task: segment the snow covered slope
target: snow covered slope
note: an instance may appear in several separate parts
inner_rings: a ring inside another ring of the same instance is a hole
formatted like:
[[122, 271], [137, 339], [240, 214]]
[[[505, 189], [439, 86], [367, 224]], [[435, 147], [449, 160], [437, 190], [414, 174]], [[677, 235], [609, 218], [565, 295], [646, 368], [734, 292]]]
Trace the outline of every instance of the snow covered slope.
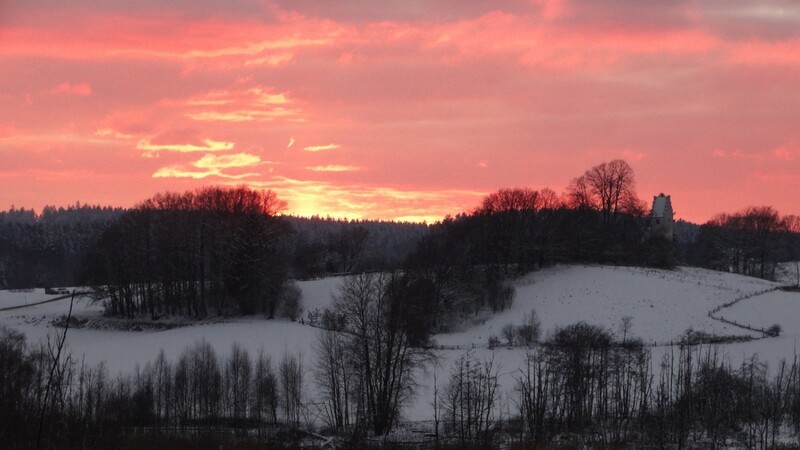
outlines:
[[[485, 347], [489, 335], [501, 335], [501, 328], [508, 323], [518, 324], [531, 309], [536, 309], [546, 334], [556, 327], [582, 321], [617, 329], [623, 316], [632, 316], [632, 333], [650, 342], [664, 343], [677, 338], [689, 327], [713, 333], [743, 335], [745, 331], [709, 318], [707, 314], [710, 309], [738, 298], [775, 288], [776, 284], [757, 279], [693, 268], [682, 268], [672, 271], [602, 266], [560, 266], [530, 274], [515, 282], [516, 294], [512, 308], [494, 315], [481, 316], [486, 320], [465, 327], [463, 332], [435, 335], [437, 343], [455, 348], [441, 351], [437, 370], [440, 384], [448, 377], [452, 363], [469, 348], [480, 358], [494, 356], [502, 368], [501, 386], [510, 394], [526, 352], [524, 348], [500, 348], [493, 352]], [[238, 342], [254, 356], [262, 350], [276, 361], [286, 352], [303, 353], [307, 371], [306, 383], [309, 395], [315, 392], [311, 375], [318, 329], [286, 320], [271, 320], [253, 316], [241, 318], [214, 319], [203, 323], [163, 330], [127, 331], [88, 329], [69, 329], [68, 344], [74, 358], [92, 365], [103, 361], [111, 373], [127, 372], [154, 360], [162, 348], [169, 359], [175, 360], [183, 349], [203, 339], [210, 343], [221, 357], [227, 356], [234, 342]], [[721, 316], [757, 326], [782, 325], [785, 331], [781, 337], [723, 346], [723, 350], [734, 363], [755, 354], [774, 367], [781, 359], [794, 357], [800, 326], [800, 293], [772, 292], [750, 298], [720, 312]], [[34, 345], [61, 330], [52, 327], [51, 321], [67, 312], [69, 299], [0, 313], [0, 324], [21, 330]], [[339, 277], [299, 282], [305, 311], [328, 307], [343, 279]], [[405, 417], [414, 420], [431, 419], [432, 367], [427, 367], [421, 374], [416, 398], [405, 410]], [[26, 304], [53, 298], [36, 289], [31, 293], [0, 292], [0, 307]], [[75, 306], [75, 315], [101, 318], [102, 306], [82, 298]], [[653, 348], [654, 362], [670, 348]]]
[[490, 335], [501, 336], [501, 328], [509, 323], [520, 324], [525, 314], [535, 310], [542, 324], [544, 336], [558, 327], [581, 321], [617, 330], [623, 317], [632, 316], [632, 334], [642, 338], [647, 342], [667, 343], [678, 338], [687, 328], [723, 335], [733, 334], [742, 335], [748, 332], [707, 317], [708, 310], [745, 295], [774, 288], [775, 284], [762, 280], [695, 268], [681, 268], [671, 271], [626, 267], [598, 266], [559, 266], [530, 274], [515, 282], [516, 292], [511, 308], [491, 316], [483, 323], [469, 328], [462, 332], [437, 335], [436, 340], [441, 345], [485, 345]]

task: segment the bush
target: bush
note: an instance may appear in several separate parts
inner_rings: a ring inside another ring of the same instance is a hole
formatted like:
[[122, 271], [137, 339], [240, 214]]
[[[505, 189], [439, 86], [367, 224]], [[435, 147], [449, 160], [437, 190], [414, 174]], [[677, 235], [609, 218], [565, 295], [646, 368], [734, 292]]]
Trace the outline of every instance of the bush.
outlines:
[[773, 325], [769, 327], [766, 331], [769, 336], [773, 337], [777, 337], [781, 334], [782, 330], [782, 326], [778, 324], [773, 324]]
[[530, 345], [536, 342], [538, 342], [541, 334], [541, 324], [534, 309], [530, 313], [525, 315], [523, 319], [523, 324], [517, 327], [517, 332], [518, 342], [522, 345]]
[[503, 327], [501, 331], [503, 336], [507, 342], [507, 345], [512, 346], [514, 345], [515, 339], [517, 333], [516, 328], [513, 324], [509, 323]]
[[491, 350], [492, 349], [499, 347], [501, 344], [500, 340], [497, 336], [491, 335], [488, 339], [488, 346]]
[[300, 289], [295, 282], [287, 282], [281, 296], [282, 315], [295, 322], [299, 316], [300, 317], [302, 313], [302, 309], [301, 302], [302, 294]]

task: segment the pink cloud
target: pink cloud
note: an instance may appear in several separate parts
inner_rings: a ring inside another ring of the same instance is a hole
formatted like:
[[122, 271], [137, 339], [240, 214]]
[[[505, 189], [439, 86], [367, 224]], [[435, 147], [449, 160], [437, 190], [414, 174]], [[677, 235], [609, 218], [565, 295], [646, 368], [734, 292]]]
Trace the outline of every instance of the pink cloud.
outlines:
[[81, 96], [88, 96], [92, 94], [92, 88], [89, 84], [83, 83], [73, 84], [65, 82], [47, 91], [51, 94], [62, 94], [66, 93], [73, 94]]

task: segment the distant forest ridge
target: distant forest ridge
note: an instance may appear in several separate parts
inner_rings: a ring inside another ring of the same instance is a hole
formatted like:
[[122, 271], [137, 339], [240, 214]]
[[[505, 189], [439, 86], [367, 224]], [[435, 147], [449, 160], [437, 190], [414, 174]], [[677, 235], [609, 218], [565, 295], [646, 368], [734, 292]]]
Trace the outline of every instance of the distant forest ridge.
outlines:
[[[84, 204], [79, 202], [65, 207], [47, 206], [38, 214], [34, 209], [14, 208], [0, 212], [0, 289], [60, 286], [73, 286], [85, 281], [83, 271], [87, 255], [106, 231], [122, 217], [137, 209]], [[281, 214], [280, 219], [288, 223], [292, 231], [289, 245], [301, 265], [306, 261], [315, 267], [300, 267], [296, 263], [292, 275], [299, 278], [315, 277], [331, 273], [343, 273], [354, 269], [395, 267], [405, 258], [420, 237], [428, 232], [429, 225], [419, 223], [397, 222], [381, 220], [353, 220], [324, 217], [301, 217]], [[356, 255], [359, 261], [343, 261], [340, 253], [346, 237], [358, 239], [362, 234], [364, 242]]]
[[[253, 254], [273, 253], [271, 262], [262, 261], [265, 271], [280, 271], [282, 279], [305, 279], [331, 275], [384, 270], [415, 270], [427, 273], [429, 278], [485, 279], [487, 285], [473, 289], [479, 297], [492, 297], [484, 291], [493, 290], [500, 280], [557, 263], [590, 263], [666, 267], [688, 264], [772, 279], [780, 262], [800, 260], [800, 219], [793, 215], [782, 216], [770, 207], [752, 207], [740, 212], [718, 214], [703, 226], [680, 220], [674, 223], [674, 239], [650, 235], [650, 205], [638, 197], [633, 169], [624, 161], [616, 160], [596, 165], [574, 179], [559, 195], [551, 189], [504, 188], [487, 195], [475, 208], [433, 224], [288, 216], [279, 214], [284, 204], [273, 192], [252, 190], [246, 187], [207, 187], [181, 193], [161, 192], [129, 209], [75, 203], [66, 207], [46, 206], [38, 215], [33, 209], [15, 208], [0, 212], [0, 288], [19, 288], [108, 284], [110, 274], [102, 271], [111, 266], [132, 268], [136, 258], [149, 258], [150, 263], [128, 274], [116, 274], [149, 284], [146, 278], [180, 276], [185, 283], [202, 283], [211, 268], [243, 257], [209, 247], [211, 243], [221, 248], [236, 245]], [[156, 262], [166, 264], [165, 269], [184, 268], [185, 274], [150, 273]], [[177, 249], [187, 254], [184, 259], [166, 263]], [[263, 202], [269, 209], [248, 209], [248, 202]], [[264, 233], [261, 249], [256, 248], [257, 233]], [[230, 275], [227, 289], [233, 289], [235, 274]], [[242, 259], [241, 268], [253, 267]]]

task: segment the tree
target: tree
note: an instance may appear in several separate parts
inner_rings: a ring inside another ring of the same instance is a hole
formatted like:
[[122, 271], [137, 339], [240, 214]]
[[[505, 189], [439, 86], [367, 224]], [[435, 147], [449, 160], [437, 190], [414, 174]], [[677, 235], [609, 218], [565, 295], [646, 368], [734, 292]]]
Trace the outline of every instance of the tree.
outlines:
[[796, 278], [796, 286], [800, 289], [800, 216], [794, 215], [788, 215], [783, 217], [784, 226], [783, 226], [787, 233], [787, 248], [790, 260], [792, 260], [794, 266]]
[[281, 389], [281, 402], [286, 422], [291, 428], [299, 428], [303, 406], [303, 365], [300, 357], [286, 353], [280, 363], [278, 371]]
[[95, 286], [99, 297], [108, 297], [108, 313], [129, 317], [147, 314], [154, 319], [164, 315], [189, 315], [203, 318], [211, 310], [221, 314], [231, 311], [247, 314], [262, 312], [274, 317], [288, 274], [288, 261], [285, 241], [290, 231], [288, 223], [275, 216], [284, 204], [270, 191], [257, 191], [244, 187], [232, 188], [210, 187], [178, 194], [169, 192], [158, 194], [129, 211], [104, 232], [89, 258], [89, 283]]
[[334, 330], [324, 330], [319, 335], [315, 350], [317, 355], [314, 375], [321, 392], [321, 402], [318, 406], [323, 420], [330, 428], [338, 433], [347, 432], [356, 420], [357, 406], [356, 386], [358, 381], [357, 367], [353, 364], [348, 352], [348, 340], [346, 335]]
[[489, 442], [489, 433], [496, 418], [496, 412], [498, 400], [498, 379], [500, 368], [494, 361], [494, 356], [482, 362], [478, 361], [472, 353], [468, 352], [459, 358], [452, 370], [449, 382], [444, 389], [442, 403], [444, 411], [444, 419], [447, 426], [458, 439], [461, 445], [481, 440]]
[[719, 214], [703, 225], [692, 251], [695, 262], [706, 267], [769, 279], [774, 279], [778, 263], [791, 256], [793, 245], [787, 245], [786, 238], [791, 239], [792, 235], [788, 227], [792, 226], [792, 219], [782, 219], [776, 210], [767, 206], [762, 207], [750, 207], [743, 211], [731, 214]]
[[358, 262], [360, 257], [364, 251], [369, 235], [369, 231], [362, 225], [357, 227], [346, 227], [337, 233], [329, 236], [329, 246], [332, 252], [339, 255], [340, 263], [340, 271], [344, 273], [348, 273], [352, 271]]
[[409, 334], [408, 291], [399, 280], [400, 274], [381, 273], [354, 275], [345, 280], [334, 303], [334, 315], [341, 318], [340, 332], [344, 335], [346, 348], [358, 377], [357, 390], [358, 403], [364, 405], [364, 414], [359, 419], [377, 435], [385, 435], [396, 424], [401, 406], [410, 396], [413, 383], [413, 371], [421, 362], [425, 352], [412, 346]]
[[278, 390], [279, 392], [278, 378], [275, 372], [273, 364], [270, 358], [261, 350], [255, 364], [252, 383], [252, 393], [250, 398], [251, 402], [250, 408], [251, 418], [257, 422], [259, 427], [260, 433], [263, 422], [277, 423], [277, 412], [279, 401]]
[[226, 404], [228, 407], [229, 414], [232, 419], [235, 426], [247, 418], [248, 398], [250, 394], [250, 387], [252, 372], [252, 366], [249, 354], [238, 343], [234, 343], [232, 349], [231, 355], [226, 364], [225, 368]]
[[606, 225], [614, 224], [621, 213], [641, 213], [644, 208], [641, 201], [636, 197], [634, 171], [627, 162], [620, 160], [615, 160], [592, 167], [572, 182], [568, 190], [571, 204], [573, 208], [591, 208], [602, 212], [603, 220]]

